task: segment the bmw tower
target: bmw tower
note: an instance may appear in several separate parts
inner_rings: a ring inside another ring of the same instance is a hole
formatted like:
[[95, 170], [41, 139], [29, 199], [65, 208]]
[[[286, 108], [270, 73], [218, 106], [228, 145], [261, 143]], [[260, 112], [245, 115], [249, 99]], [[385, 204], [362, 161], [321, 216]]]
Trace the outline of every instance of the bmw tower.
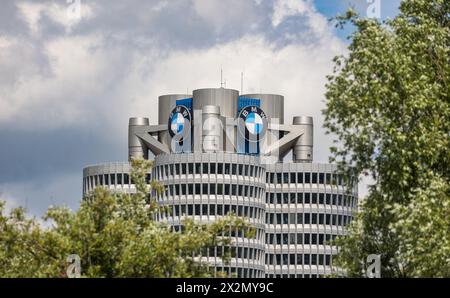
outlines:
[[[154, 159], [154, 166], [147, 178], [155, 179], [164, 185], [165, 191], [155, 195], [158, 205], [171, 207], [168, 212], [158, 214], [156, 220], [172, 225], [175, 231], [181, 230], [183, 218], [188, 217], [202, 223], [209, 223], [231, 212], [247, 219], [256, 229], [256, 236], [251, 238], [240, 232], [233, 233], [231, 247], [216, 247], [207, 250], [201, 259], [215, 271], [238, 277], [316, 277], [344, 273], [331, 265], [338, 248], [331, 243], [336, 236], [345, 235], [345, 227], [351, 220], [357, 205], [357, 188], [356, 177], [346, 184], [337, 172], [337, 165], [313, 163], [313, 118], [306, 116], [297, 116], [284, 120], [284, 96], [272, 94], [241, 94], [236, 90], [223, 88], [195, 89], [192, 94], [176, 94], [159, 96], [158, 123], [150, 124], [149, 118], [129, 118], [128, 158]], [[97, 165], [86, 167], [83, 172], [83, 195], [87, 194], [100, 185], [115, 191], [134, 192], [130, 177], [130, 162]], [[231, 262], [223, 264], [221, 256], [230, 251]]]

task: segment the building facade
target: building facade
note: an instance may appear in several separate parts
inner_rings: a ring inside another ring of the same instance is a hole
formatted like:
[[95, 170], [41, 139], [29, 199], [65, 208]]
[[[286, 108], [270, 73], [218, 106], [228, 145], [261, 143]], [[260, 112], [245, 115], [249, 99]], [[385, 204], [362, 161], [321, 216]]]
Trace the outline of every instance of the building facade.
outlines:
[[[156, 179], [165, 185], [165, 191], [154, 196], [160, 206], [170, 206], [170, 213], [158, 214], [156, 220], [170, 224], [176, 232], [182, 229], [182, 219], [188, 217], [202, 223], [210, 223], [230, 213], [246, 218], [256, 229], [256, 236], [249, 238], [241, 231], [231, 231], [232, 243], [229, 247], [211, 248], [202, 255], [202, 260], [217, 272], [224, 272], [230, 276], [247, 277], [318, 277], [341, 272], [332, 266], [333, 255], [337, 254], [337, 248], [330, 243], [336, 236], [345, 235], [345, 225], [350, 222], [357, 205], [357, 185], [354, 180], [345, 184], [335, 165], [313, 163], [313, 122], [311, 117], [299, 116], [294, 117], [291, 124], [284, 124], [284, 96], [268, 94], [248, 94], [239, 96], [239, 92], [231, 89], [218, 88], [194, 90], [193, 95], [165, 95], [159, 97], [158, 124], [150, 125], [149, 118], [131, 118], [129, 122], [129, 158], [155, 159], [155, 164], [147, 179]], [[97, 186], [101, 185], [115, 191], [135, 192], [130, 180], [130, 164], [126, 162], [86, 167], [83, 172], [83, 194], [87, 194]], [[229, 251], [231, 255], [231, 262], [224, 264], [221, 257]]]

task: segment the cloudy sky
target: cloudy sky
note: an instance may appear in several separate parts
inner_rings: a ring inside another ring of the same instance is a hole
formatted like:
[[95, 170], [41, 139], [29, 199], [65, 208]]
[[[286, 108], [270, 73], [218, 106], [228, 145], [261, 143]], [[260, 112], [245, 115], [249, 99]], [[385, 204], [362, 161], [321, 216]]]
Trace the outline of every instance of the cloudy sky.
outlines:
[[[81, 195], [82, 168], [88, 164], [127, 160], [127, 125], [129, 116], [146, 116], [155, 122], [157, 98], [160, 94], [192, 92], [195, 88], [220, 87], [220, 71], [222, 67], [228, 88], [240, 89], [240, 73], [245, 72], [244, 93], [260, 92], [284, 94], [286, 101], [285, 109], [288, 120], [294, 115], [312, 115], [315, 120], [315, 161], [327, 162], [331, 140], [320, 127], [322, 123], [321, 110], [324, 106], [324, 91], [325, 77], [332, 69], [331, 59], [336, 55], [345, 54], [348, 42], [344, 37], [352, 30], [337, 31], [327, 20], [351, 6], [366, 16], [369, 0], [156, 0], [152, 1], [92, 0], [17, 1], [3, 0], [0, 11], [0, 198], [7, 201], [9, 208], [20, 205], [27, 207], [30, 214], [41, 216], [49, 205], [67, 205], [74, 209], [78, 206]], [[380, 18], [392, 17], [396, 14], [399, 1], [381, 0]]]

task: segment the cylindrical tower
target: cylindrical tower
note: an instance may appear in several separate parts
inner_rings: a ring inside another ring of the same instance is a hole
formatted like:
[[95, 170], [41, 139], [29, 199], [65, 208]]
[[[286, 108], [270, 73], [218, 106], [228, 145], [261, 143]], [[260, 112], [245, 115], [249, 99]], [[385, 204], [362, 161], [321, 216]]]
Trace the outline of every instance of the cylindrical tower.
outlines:
[[222, 126], [220, 118], [220, 106], [207, 105], [202, 108], [202, 118], [203, 122], [202, 127], [202, 138], [203, 152], [219, 152], [222, 148]]
[[308, 163], [312, 162], [313, 158], [313, 118], [308, 116], [297, 116], [293, 118], [293, 124], [299, 126], [304, 129], [304, 133], [298, 140], [295, 145], [293, 152], [293, 161], [297, 163], [305, 162]]
[[136, 128], [143, 126], [149, 126], [149, 119], [142, 117], [135, 117], [129, 119], [128, 145], [129, 159], [130, 160], [133, 158], [141, 158], [148, 159], [148, 149], [146, 145], [142, 141], [142, 140], [135, 135]]
[[[158, 107], [158, 121], [159, 125], [168, 125], [168, 119], [172, 111], [176, 106], [176, 101], [182, 99], [191, 98], [193, 95], [181, 94], [171, 94], [159, 96], [158, 101], [159, 102]], [[169, 148], [171, 148], [170, 136], [168, 131], [163, 131], [165, 132], [160, 132], [158, 136], [158, 140]]]
[[[242, 97], [251, 98], [260, 100], [260, 107], [264, 112], [268, 118], [269, 122], [273, 125], [280, 124], [284, 124], [284, 96], [275, 94], [246, 94], [241, 96]], [[269, 146], [278, 141], [282, 136], [280, 132], [276, 130], [273, 130], [266, 134], [263, 143]], [[279, 156], [280, 160], [284, 157], [283, 156]]]
[[[157, 220], [172, 225], [175, 231], [182, 230], [183, 218], [190, 218], [199, 223], [208, 224], [232, 213], [240, 217], [245, 217], [256, 229], [256, 237], [250, 237], [243, 231], [230, 231], [231, 242], [229, 246], [212, 247], [202, 254], [201, 261], [208, 264], [216, 272], [223, 272], [232, 277], [264, 277], [264, 259], [265, 247], [264, 243], [265, 219], [265, 170], [258, 157], [219, 152], [220, 153], [197, 153], [160, 155], [156, 156], [153, 171], [154, 178], [164, 184], [165, 189], [163, 193], [156, 195], [158, 206], [170, 206], [170, 212], [162, 212], [157, 216]], [[229, 252], [232, 258], [229, 263], [223, 262], [222, 257]]]
[[[204, 89], [198, 89], [193, 91], [193, 111], [201, 111], [204, 106], [212, 105], [220, 107], [220, 117], [236, 119], [239, 93], [237, 90], [222, 88], [206, 88]], [[225, 121], [223, 129], [226, 132], [220, 146], [219, 150], [227, 152], [235, 152], [236, 132], [236, 127], [227, 127]]]

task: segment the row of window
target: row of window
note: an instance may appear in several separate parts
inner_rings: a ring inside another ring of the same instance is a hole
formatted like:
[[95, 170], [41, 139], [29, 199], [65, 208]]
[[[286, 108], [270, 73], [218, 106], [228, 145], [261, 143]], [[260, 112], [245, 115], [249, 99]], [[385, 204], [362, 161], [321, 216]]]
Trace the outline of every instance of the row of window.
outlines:
[[219, 273], [229, 277], [246, 278], [259, 278], [264, 277], [264, 273], [262, 270], [258, 270], [250, 268], [230, 267], [214, 267], [210, 269], [215, 269], [218, 274], [215, 275], [219, 277]]
[[348, 224], [352, 221], [352, 216], [332, 214], [318, 213], [272, 213], [266, 212], [266, 224], [272, 224], [277, 225], [286, 224], [308, 224], [331, 225], [344, 226]]
[[193, 195], [225, 195], [240, 196], [252, 198], [263, 198], [264, 189], [260, 187], [250, 185], [232, 184], [226, 184], [218, 183], [220, 184], [210, 183], [212, 184], [204, 183], [197, 183], [195, 184], [175, 184], [165, 185], [165, 190], [162, 194], [157, 194], [157, 200], [163, 200], [165, 196], [165, 198], [176, 196]]
[[[112, 173], [110, 174], [92, 175], [84, 178], [83, 185], [86, 189], [93, 189], [98, 186], [121, 185], [127, 185], [134, 184], [129, 174], [127, 173]], [[146, 173], [146, 182], [149, 183], [151, 179], [151, 175]]]
[[266, 253], [266, 261], [265, 259], [267, 265], [316, 265], [331, 266], [332, 262], [332, 254], [272, 254]]
[[[223, 236], [232, 237], [245, 238], [249, 230], [245, 228], [243, 229], [235, 229], [227, 231], [226, 232], [221, 235]], [[258, 241], [262, 241], [264, 240], [263, 235], [264, 235], [264, 231], [262, 229], [256, 228], [256, 234], [255, 234], [253, 239], [257, 240]], [[172, 227], [172, 231], [177, 232], [179, 232], [184, 231], [185, 227], [182, 225], [173, 225]], [[206, 252], [204, 252], [203, 256], [206, 256]]]
[[206, 162], [202, 163], [198, 162], [199, 163], [180, 163], [164, 165], [159, 166], [155, 167], [155, 171], [157, 179], [172, 177], [182, 175], [206, 174], [211, 175], [211, 174], [228, 175], [236, 175], [263, 178], [263, 168], [258, 166], [243, 164]]
[[289, 193], [288, 192], [280, 193], [266, 192], [266, 204], [304, 204], [320, 204], [333, 205], [347, 207], [356, 207], [357, 201], [353, 196], [339, 194], [319, 193], [311, 193], [307, 192], [303, 193], [301, 192], [297, 193], [293, 192]]
[[264, 260], [263, 258], [265, 254], [263, 250], [257, 248], [236, 246], [211, 246], [213, 247], [203, 248], [200, 255], [203, 257], [220, 258], [228, 256], [228, 257], [242, 259], [247, 259], [253, 261], [251, 262], [260, 263]]
[[[333, 185], [337, 185], [341, 186], [345, 184], [343, 176], [338, 174], [330, 173], [304, 172], [293, 172], [277, 173], [270, 172], [266, 173], [266, 183], [275, 184], [286, 184], [290, 183], [295, 184], [312, 184]], [[352, 179], [351, 185], [355, 185], [356, 180]]]
[[266, 240], [266, 244], [279, 245], [288, 245], [303, 244], [307, 245], [311, 244], [312, 245], [320, 245], [331, 244], [335, 240], [338, 235], [333, 234], [313, 233], [266, 233], [265, 236]]
[[183, 204], [181, 205], [175, 205], [170, 209], [160, 213], [161, 217], [166, 217], [173, 216], [177, 217], [185, 215], [190, 216], [209, 216], [207, 215], [216, 216], [224, 216], [232, 213], [242, 217], [253, 218], [263, 218], [264, 211], [263, 209], [251, 206], [243, 205], [217, 204]]

